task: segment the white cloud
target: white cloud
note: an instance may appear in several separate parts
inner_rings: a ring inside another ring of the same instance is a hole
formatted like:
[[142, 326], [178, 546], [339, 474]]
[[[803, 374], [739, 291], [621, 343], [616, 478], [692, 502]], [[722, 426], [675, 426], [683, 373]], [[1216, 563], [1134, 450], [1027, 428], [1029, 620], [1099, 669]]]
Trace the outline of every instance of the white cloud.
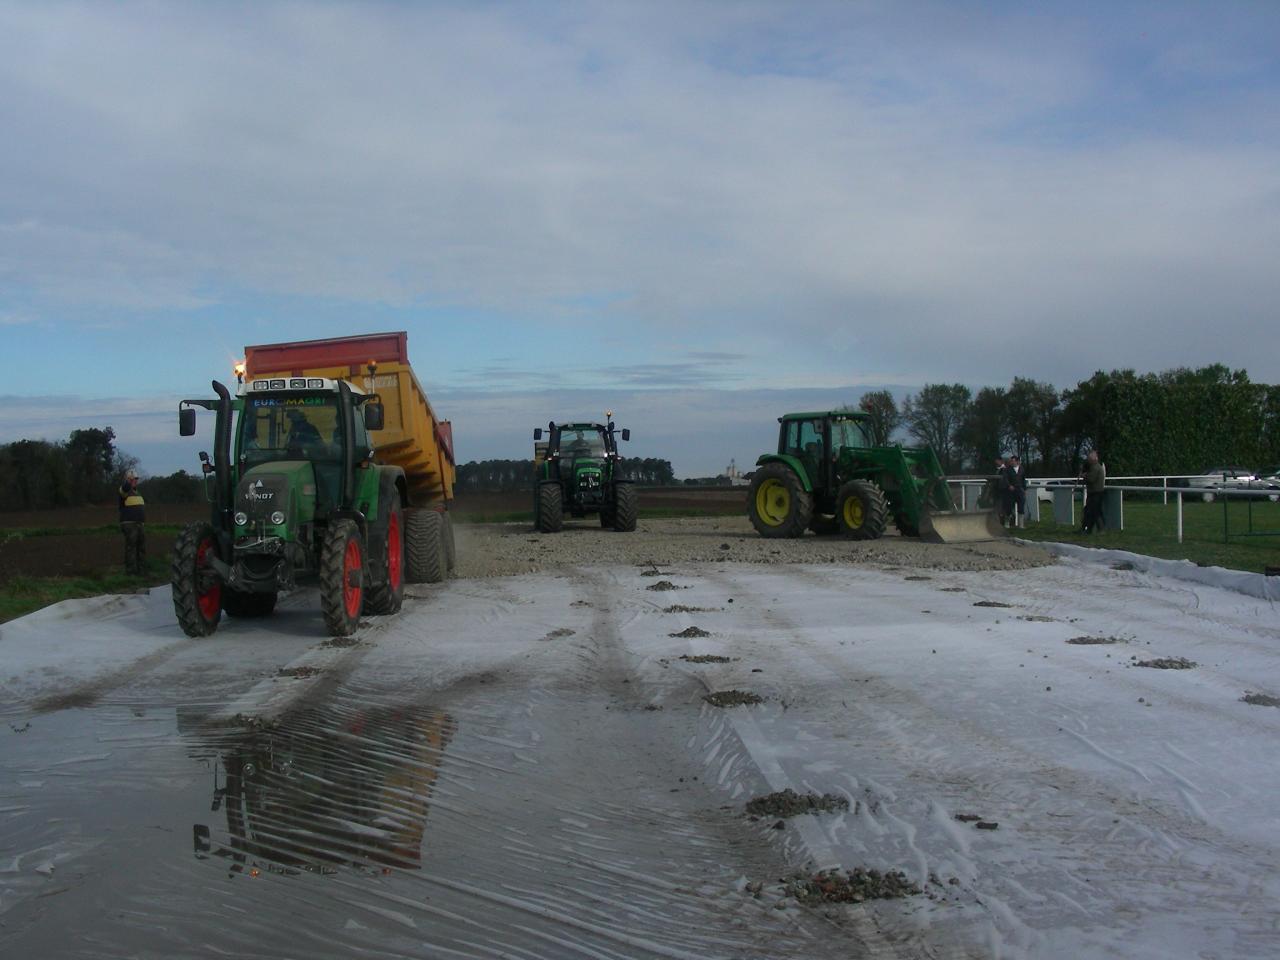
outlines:
[[[21, 147], [0, 154], [0, 283], [42, 301], [184, 311], [230, 296], [326, 297], [358, 304], [501, 310], [555, 331], [603, 314], [632, 342], [648, 347], [691, 331], [720, 331], [734, 343], [748, 382], [897, 378], [1004, 382], [1017, 372], [1067, 383], [1101, 365], [1157, 368], [1209, 357], [1280, 379], [1280, 360], [1255, 355], [1251, 341], [1280, 293], [1280, 156], [1246, 111], [1247, 96], [1164, 105], [1168, 126], [1136, 126], [1118, 112], [1143, 76], [1111, 66], [1093, 23], [1063, 15], [989, 14], [950, 6], [724, 4], [542, 7], [336, 4], [58, 5], [0, 9], [0, 116]], [[1153, 73], [1231, 76], [1232, 46], [1169, 43]], [[1254, 136], [1197, 136], [1205, 119]], [[1267, 83], [1252, 66], [1240, 74], [1253, 85]]]

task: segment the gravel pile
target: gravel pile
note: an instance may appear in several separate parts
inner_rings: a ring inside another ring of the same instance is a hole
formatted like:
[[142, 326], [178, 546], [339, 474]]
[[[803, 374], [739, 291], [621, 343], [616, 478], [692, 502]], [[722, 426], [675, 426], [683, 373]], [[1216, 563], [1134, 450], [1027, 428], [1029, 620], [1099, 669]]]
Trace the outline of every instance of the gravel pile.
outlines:
[[812, 813], [842, 811], [850, 809], [848, 798], [832, 794], [819, 795], [812, 793], [800, 794], [790, 788], [781, 791], [755, 798], [747, 803], [745, 809], [748, 815], [760, 817], [789, 817]]
[[855, 870], [842, 872], [838, 870], [822, 871], [811, 876], [798, 874], [786, 879], [784, 886], [785, 894], [807, 904], [836, 903], [858, 903], [873, 899], [894, 899], [920, 894], [922, 890], [899, 871]]
[[771, 540], [759, 537], [745, 517], [642, 519], [634, 534], [601, 529], [594, 520], [571, 522], [558, 534], [537, 534], [526, 524], [457, 524], [458, 560], [456, 575], [463, 578], [516, 575], [564, 567], [628, 563], [655, 572], [660, 565], [732, 562], [766, 564], [843, 564], [916, 570], [965, 571], [1013, 570], [1052, 564], [1055, 559], [1042, 548], [1005, 541], [956, 545], [931, 544], [891, 534], [874, 541], [854, 541], [832, 536], [807, 535], [798, 539]]

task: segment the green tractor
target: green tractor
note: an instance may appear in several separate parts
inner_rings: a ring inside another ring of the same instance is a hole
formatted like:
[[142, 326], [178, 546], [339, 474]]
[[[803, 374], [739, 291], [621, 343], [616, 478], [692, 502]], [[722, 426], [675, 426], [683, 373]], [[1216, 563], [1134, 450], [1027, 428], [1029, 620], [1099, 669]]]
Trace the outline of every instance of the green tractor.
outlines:
[[618, 431], [609, 413], [604, 424], [590, 422], [548, 423], [545, 442], [543, 428], [534, 429], [535, 451], [534, 508], [535, 526], [539, 532], [549, 533], [561, 531], [566, 512], [575, 519], [594, 513], [599, 515], [600, 526], [622, 532], [635, 531], [637, 518], [637, 498], [633, 481], [620, 476], [621, 458], [617, 446], [617, 435], [629, 442], [630, 430]]
[[211, 520], [188, 525], [174, 544], [171, 577], [175, 613], [184, 632], [196, 638], [214, 633], [224, 612], [234, 618], [263, 617], [273, 612], [278, 593], [307, 582], [318, 582], [325, 625], [335, 637], [353, 634], [362, 613], [391, 614], [401, 609], [406, 582], [436, 581], [448, 574], [451, 534], [447, 515], [434, 509], [409, 509], [403, 468], [376, 463], [369, 433], [383, 428], [384, 410], [378, 398], [343, 380], [301, 377], [251, 381], [241, 385], [235, 398], [219, 381], [212, 384], [217, 399], [187, 399], [179, 407], [179, 433], [189, 437], [196, 432], [196, 407], [216, 412], [213, 459], [200, 453], [211, 508]]
[[934, 450], [872, 445], [866, 413], [830, 411], [786, 414], [781, 418], [777, 453], [760, 456], [751, 484], [748, 503], [749, 517], [762, 537], [800, 537], [808, 528], [816, 533], [838, 533], [852, 539], [879, 539], [891, 519], [901, 534], [941, 542], [969, 542], [994, 539], [1007, 534], [993, 511], [965, 512], [957, 510]]

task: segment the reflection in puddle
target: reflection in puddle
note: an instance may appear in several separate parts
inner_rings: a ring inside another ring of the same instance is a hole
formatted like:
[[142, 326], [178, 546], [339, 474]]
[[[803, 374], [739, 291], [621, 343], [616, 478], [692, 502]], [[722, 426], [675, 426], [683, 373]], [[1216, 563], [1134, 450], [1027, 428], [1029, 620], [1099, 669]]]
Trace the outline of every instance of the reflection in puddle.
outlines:
[[421, 865], [423, 836], [433, 788], [444, 752], [456, 729], [453, 719], [442, 711], [420, 708], [359, 707], [350, 705], [299, 712], [271, 729], [243, 729], [217, 736], [212, 812], [225, 811], [225, 833], [218, 822], [194, 824], [194, 848], [197, 859], [221, 858], [230, 861], [231, 873], [334, 873], [343, 865], [366, 869], [417, 868]]

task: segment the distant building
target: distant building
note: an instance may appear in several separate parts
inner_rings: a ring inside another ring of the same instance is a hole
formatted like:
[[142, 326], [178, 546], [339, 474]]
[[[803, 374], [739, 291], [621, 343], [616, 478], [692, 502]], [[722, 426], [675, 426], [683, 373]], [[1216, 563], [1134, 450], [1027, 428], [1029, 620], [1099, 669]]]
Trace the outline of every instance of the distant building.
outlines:
[[749, 478], [743, 475], [740, 470], [736, 467], [736, 460], [732, 459], [730, 463], [725, 469], [717, 478], [723, 484], [726, 480], [730, 486], [743, 486], [749, 484]]

